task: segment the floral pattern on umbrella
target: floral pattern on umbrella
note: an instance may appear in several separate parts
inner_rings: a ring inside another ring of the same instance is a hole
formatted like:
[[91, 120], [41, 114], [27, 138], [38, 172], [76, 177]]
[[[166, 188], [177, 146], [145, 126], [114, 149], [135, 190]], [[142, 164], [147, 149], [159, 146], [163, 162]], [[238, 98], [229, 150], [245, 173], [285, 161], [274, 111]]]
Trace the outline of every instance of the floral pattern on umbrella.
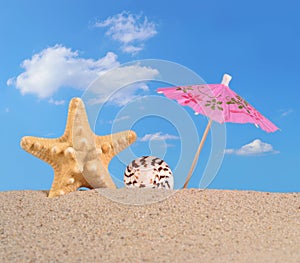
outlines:
[[177, 100], [179, 104], [193, 108], [196, 113], [202, 114], [220, 123], [228, 122], [245, 123], [252, 123], [259, 126], [264, 130], [268, 132], [273, 132], [279, 129], [276, 126], [261, 114], [243, 98], [230, 89], [227, 85], [221, 84], [203, 84], [201, 85], [194, 85], [170, 88], [159, 88], [158, 92], [162, 93], [169, 98]]
[[168, 98], [177, 100], [180, 105], [189, 106], [198, 114], [202, 114], [210, 118], [205, 130], [197, 151], [186, 180], [183, 187], [186, 188], [189, 181], [210, 128], [213, 120], [222, 123], [226, 122], [245, 123], [252, 123], [268, 132], [273, 132], [280, 129], [261, 114], [245, 100], [228, 87], [231, 77], [231, 76], [225, 73], [221, 84], [208, 84], [184, 86], [180, 87], [162, 88], [157, 89], [158, 93], [162, 93]]

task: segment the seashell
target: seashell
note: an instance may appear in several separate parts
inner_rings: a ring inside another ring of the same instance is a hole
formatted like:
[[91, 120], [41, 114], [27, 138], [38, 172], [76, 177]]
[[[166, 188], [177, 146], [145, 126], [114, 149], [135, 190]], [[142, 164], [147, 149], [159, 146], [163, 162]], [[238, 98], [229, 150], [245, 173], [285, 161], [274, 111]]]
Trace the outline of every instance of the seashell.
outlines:
[[130, 188], [155, 188], [174, 189], [174, 181], [173, 174], [170, 168], [167, 163], [163, 160], [157, 157], [151, 156], [143, 156], [132, 161], [126, 168], [124, 175], [124, 179], [125, 187]]

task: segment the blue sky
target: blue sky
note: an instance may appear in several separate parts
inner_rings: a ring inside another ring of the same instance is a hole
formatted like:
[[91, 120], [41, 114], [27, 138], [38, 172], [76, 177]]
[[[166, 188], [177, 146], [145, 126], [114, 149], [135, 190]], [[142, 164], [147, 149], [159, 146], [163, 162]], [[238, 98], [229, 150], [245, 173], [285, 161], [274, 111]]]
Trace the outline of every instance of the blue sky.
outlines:
[[[258, 129], [254, 125], [226, 124], [226, 152], [222, 164], [209, 188], [285, 192], [300, 191], [299, 147], [299, 89], [297, 85], [300, 71], [300, 19], [298, 13], [300, 5], [297, 1], [253, 1], [249, 2], [236, 1], [191, 1], [158, 1], [101, 1], [97, 0], [75, 1], [58, 0], [44, 1], [11, 1], [0, 2], [0, 118], [2, 125], [0, 132], [2, 151], [1, 155], [0, 190], [49, 189], [53, 178], [53, 172], [50, 166], [22, 150], [19, 145], [20, 139], [27, 135], [42, 137], [59, 137], [64, 132], [68, 102], [73, 97], [83, 97], [92, 90], [90, 84], [111, 69], [134, 60], [155, 59], [174, 62], [193, 71], [208, 83], [219, 83], [226, 72], [234, 76], [229, 86], [243, 97], [279, 127], [281, 131], [270, 134]], [[170, 111], [158, 118], [155, 105], [146, 109], [148, 115], [133, 123], [126, 111], [132, 102], [144, 104], [138, 99], [156, 95], [156, 89], [167, 84], [159, 81], [142, 81], [118, 90], [108, 103], [101, 104], [113, 91], [111, 82], [104, 83], [96, 93], [94, 102], [102, 110], [96, 121], [95, 128], [96, 134], [103, 135], [113, 130], [113, 125], [122, 121], [123, 125], [115, 127], [132, 127], [140, 137], [131, 149], [135, 156], [150, 154], [163, 155], [166, 162], [174, 169], [183, 158], [179, 155], [183, 150], [181, 142], [189, 139], [181, 137], [179, 126]], [[143, 79], [153, 79], [161, 73], [155, 68], [132, 63], [124, 75], [118, 74], [119, 78], [126, 77], [129, 82], [139, 75]], [[201, 176], [209, 159], [213, 141], [210, 136], [206, 142], [198, 164], [189, 186], [198, 187]], [[180, 121], [185, 124], [190, 117], [196, 128], [197, 135], [202, 136], [207, 120], [201, 116], [194, 116], [192, 110], [180, 107], [189, 117]], [[121, 180], [125, 164], [116, 159], [110, 164], [110, 170], [116, 181]], [[194, 145], [198, 142], [194, 132], [189, 142]], [[175, 181], [181, 182], [183, 174], [176, 174]], [[170, 109], [174, 108], [184, 114], [176, 105], [170, 102]], [[189, 153], [186, 158], [192, 159]]]

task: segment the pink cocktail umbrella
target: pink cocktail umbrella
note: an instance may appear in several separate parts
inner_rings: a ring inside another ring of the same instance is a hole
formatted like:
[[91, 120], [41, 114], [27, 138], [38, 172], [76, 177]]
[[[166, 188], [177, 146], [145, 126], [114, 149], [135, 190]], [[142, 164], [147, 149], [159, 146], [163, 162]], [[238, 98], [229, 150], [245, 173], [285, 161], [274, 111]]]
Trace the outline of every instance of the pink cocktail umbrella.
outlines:
[[211, 126], [213, 120], [222, 123], [226, 122], [245, 123], [252, 123], [259, 127], [267, 132], [273, 132], [279, 129], [279, 128], [261, 114], [241, 97], [229, 88], [229, 83], [231, 79], [231, 75], [224, 74], [221, 84], [208, 84], [185, 86], [166, 88], [159, 88], [156, 92], [162, 93], [168, 98], [177, 100], [178, 103], [184, 106], [189, 106], [194, 110], [196, 114], [202, 114], [210, 118], [200, 143], [187, 178], [183, 187], [186, 188], [190, 179], [196, 163]]

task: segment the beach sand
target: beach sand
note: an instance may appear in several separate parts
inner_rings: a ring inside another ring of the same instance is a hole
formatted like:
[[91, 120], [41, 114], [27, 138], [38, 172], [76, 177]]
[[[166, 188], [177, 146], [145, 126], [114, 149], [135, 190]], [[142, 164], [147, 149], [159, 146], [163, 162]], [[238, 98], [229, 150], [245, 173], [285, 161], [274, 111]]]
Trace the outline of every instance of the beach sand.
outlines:
[[[100, 190], [78, 191], [56, 198], [47, 198], [47, 191], [18, 191], [0, 192], [0, 262], [185, 262], [300, 262], [300, 193], [269, 193], [250, 191], [204, 190], [194, 189], [172, 191], [119, 189], [115, 190], [102, 189]], [[122, 203], [113, 201], [105, 196], [113, 196]], [[144, 205], [128, 205], [127, 202], [136, 203], [149, 203]], [[162, 201], [151, 202], [155, 198]]]

